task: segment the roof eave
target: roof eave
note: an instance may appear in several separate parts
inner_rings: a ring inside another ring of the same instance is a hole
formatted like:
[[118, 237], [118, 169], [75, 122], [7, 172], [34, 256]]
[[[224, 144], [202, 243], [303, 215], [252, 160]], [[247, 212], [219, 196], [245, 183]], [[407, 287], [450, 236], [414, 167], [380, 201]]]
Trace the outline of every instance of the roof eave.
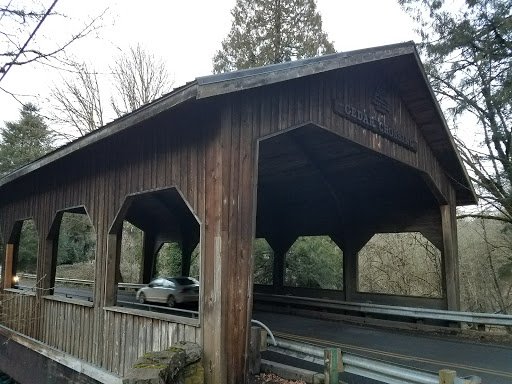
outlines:
[[193, 82], [185, 86], [181, 87], [157, 100], [138, 109], [72, 142], [57, 149], [34, 161], [14, 171], [0, 179], [0, 188], [14, 180], [37, 170], [78, 150], [89, 146], [97, 142], [120, 132], [135, 125], [150, 119], [161, 113], [174, 107], [188, 100], [196, 98], [198, 89], [197, 82]]
[[[452, 149], [452, 151], [455, 155], [466, 185], [464, 186], [468, 195], [464, 196], [457, 196], [457, 205], [474, 205], [478, 203], [478, 198], [470, 178], [459, 152], [449, 128], [441, 108], [429, 81], [419, 54], [415, 46], [414, 47], [414, 57], [424, 81], [439, 118], [442, 123], [442, 127], [446, 135]], [[447, 174], [448, 178], [453, 178], [452, 176]], [[461, 181], [454, 181], [460, 183], [460, 182]]]

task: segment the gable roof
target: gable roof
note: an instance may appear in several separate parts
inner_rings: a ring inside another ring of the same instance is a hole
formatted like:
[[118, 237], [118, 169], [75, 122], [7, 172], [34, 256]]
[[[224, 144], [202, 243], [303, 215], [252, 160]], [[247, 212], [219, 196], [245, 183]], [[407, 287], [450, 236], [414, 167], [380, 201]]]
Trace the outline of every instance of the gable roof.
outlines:
[[457, 203], [461, 205], [475, 204], [477, 200], [474, 190], [436, 98], [425, 73], [414, 42], [396, 44], [339, 53], [226, 73], [200, 77], [148, 104], [74, 141], [67, 144], [20, 168], [0, 179], [0, 189], [12, 181], [47, 165], [72, 153], [149, 119], [165, 111], [173, 108], [189, 100], [197, 100], [277, 83], [347, 67], [390, 59], [406, 60], [414, 73], [416, 87], [409, 87], [399, 84], [399, 89], [405, 102], [413, 100], [408, 106], [425, 138], [447, 174], [454, 182], [457, 194]]

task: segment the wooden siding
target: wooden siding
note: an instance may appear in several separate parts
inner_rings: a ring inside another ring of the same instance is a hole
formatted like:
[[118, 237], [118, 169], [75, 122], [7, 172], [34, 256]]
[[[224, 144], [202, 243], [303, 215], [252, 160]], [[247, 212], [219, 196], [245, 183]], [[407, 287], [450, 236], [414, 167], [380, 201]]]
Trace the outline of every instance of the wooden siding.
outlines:
[[1, 324], [27, 336], [37, 338], [40, 315], [38, 303], [34, 294], [21, 294], [5, 290], [1, 296], [0, 320]]
[[104, 353], [103, 359], [107, 369], [123, 376], [129, 368], [133, 366], [137, 358], [151, 351], [160, 351], [168, 348], [173, 344], [179, 341], [187, 341], [201, 343], [201, 329], [197, 326], [177, 323], [119, 312], [113, 311], [105, 311], [105, 318], [106, 330], [105, 337], [108, 341]]
[[[35, 295], [23, 295], [11, 292], [5, 292], [2, 308], [2, 324], [16, 331], [39, 340], [48, 345], [88, 362], [93, 362], [93, 353], [94, 313], [93, 308], [81, 304], [62, 301], [58, 299], [43, 299], [41, 311], [39, 313]], [[125, 373], [128, 368], [132, 367], [137, 358], [150, 351], [156, 351], [168, 348], [174, 343], [181, 341], [188, 341], [201, 343], [201, 329], [197, 326], [179, 323], [113, 311], [105, 311], [105, 333], [101, 335], [108, 341], [103, 352], [103, 358], [106, 369], [121, 375]]]

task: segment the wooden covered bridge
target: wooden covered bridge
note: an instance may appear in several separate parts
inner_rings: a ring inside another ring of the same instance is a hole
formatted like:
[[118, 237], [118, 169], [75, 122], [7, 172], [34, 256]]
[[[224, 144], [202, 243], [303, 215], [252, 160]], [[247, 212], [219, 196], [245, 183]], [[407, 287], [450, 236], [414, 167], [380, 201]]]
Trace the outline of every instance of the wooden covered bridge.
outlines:
[[[2, 259], [3, 295], [18, 295], [11, 283], [16, 267], [21, 221], [32, 217], [38, 233], [37, 278], [39, 288], [34, 294], [24, 295], [15, 310], [4, 307], [3, 317], [18, 331], [86, 361], [123, 375], [139, 355], [149, 350], [164, 349], [174, 340], [193, 340], [202, 345], [207, 383], [238, 384], [246, 382], [247, 351], [253, 298], [253, 239], [264, 237], [275, 251], [273, 288], [277, 293], [283, 284], [284, 254], [298, 235], [330, 235], [343, 251], [344, 288], [341, 300], [365, 300], [357, 290], [357, 253], [374, 233], [419, 231], [442, 252], [443, 278], [443, 298], [427, 301], [425, 305], [456, 310], [459, 306], [458, 269], [455, 206], [476, 203], [474, 192], [412, 42], [408, 42], [204, 77], [198, 79], [80, 139], [73, 142], [20, 169], [0, 180], [0, 226], [5, 246]], [[200, 244], [200, 314], [198, 320], [116, 306], [122, 220], [130, 221], [144, 231], [144, 282], [149, 281], [157, 245], [174, 238], [184, 247], [183, 274], [188, 274], [190, 251]], [[79, 301], [51, 294], [55, 276], [59, 225], [63, 212], [87, 213], [90, 217], [97, 236], [93, 302]], [[31, 322], [12, 322], [13, 317], [30, 314]]]

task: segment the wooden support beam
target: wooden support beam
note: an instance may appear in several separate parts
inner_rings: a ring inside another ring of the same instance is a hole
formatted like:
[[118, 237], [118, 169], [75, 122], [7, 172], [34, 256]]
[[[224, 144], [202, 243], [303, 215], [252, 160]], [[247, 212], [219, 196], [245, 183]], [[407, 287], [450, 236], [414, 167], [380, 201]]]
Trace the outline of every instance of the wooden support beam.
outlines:
[[12, 259], [12, 276], [16, 275], [18, 266], [19, 250], [19, 241], [13, 244]]
[[455, 205], [451, 204], [452, 205], [444, 205], [440, 206], [442, 223], [443, 243], [442, 255], [444, 286], [447, 302], [447, 310], [457, 311], [460, 310], [460, 296], [459, 273], [458, 247], [457, 242], [456, 212]]
[[12, 286], [12, 280], [13, 264], [14, 244], [6, 244], [5, 250], [6, 249], [4, 268], [3, 275], [3, 288], [11, 288]]
[[155, 254], [156, 256], [155, 247], [156, 239], [154, 235], [150, 232], [144, 231], [143, 239], [142, 256], [143, 257], [142, 264], [141, 272], [142, 276], [142, 284], [148, 284], [153, 276], [154, 269], [155, 265]]
[[[105, 295], [104, 306], [112, 306], [116, 304], [117, 283], [119, 283], [120, 275], [119, 267], [120, 257], [120, 253], [122, 238], [122, 229], [116, 234], [108, 234], [107, 239], [107, 263], [106, 274], [104, 278], [105, 284]], [[94, 298], [95, 302], [99, 302], [101, 299], [97, 293]], [[96, 276], [94, 280], [98, 280], [98, 276]]]
[[297, 235], [286, 234], [280, 233], [282, 234], [276, 234], [271, 236], [265, 237], [268, 243], [274, 252], [273, 265], [273, 290], [275, 294], [281, 294], [283, 290], [285, 275], [286, 254], [289, 249], [297, 239]]
[[49, 225], [48, 236], [44, 235], [45, 231], [44, 228], [40, 228], [37, 232], [43, 234], [39, 240], [44, 246], [44, 255], [41, 261], [42, 265], [40, 272], [42, 276], [38, 278], [42, 290], [41, 295], [52, 295], [54, 291], [58, 251], [58, 244], [64, 211], [59, 211], [54, 217], [52, 222], [46, 223]]
[[374, 234], [374, 232], [370, 230], [347, 229], [341, 234], [334, 234], [330, 235], [331, 239], [337, 244], [339, 248], [343, 250], [343, 282], [344, 300], [348, 301], [352, 301], [357, 293], [358, 287], [358, 253], [367, 242], [371, 239]]
[[349, 242], [345, 242], [343, 250], [343, 283], [345, 298], [346, 301], [353, 301], [354, 296], [357, 292], [358, 286], [358, 256], [357, 252], [351, 243]]
[[42, 283], [43, 284], [42, 289], [49, 289], [48, 294], [53, 294], [54, 290], [56, 274], [56, 270], [58, 253], [58, 248], [59, 234], [57, 233], [56, 237], [50, 240], [46, 239], [47, 245], [46, 254], [46, 258], [47, 262], [45, 262], [43, 274], [50, 274], [43, 278]]
[[192, 254], [194, 250], [198, 244], [198, 240], [192, 240], [191, 236], [183, 236], [181, 247], [182, 248], [181, 269], [181, 276], [190, 276], [191, 260]]

